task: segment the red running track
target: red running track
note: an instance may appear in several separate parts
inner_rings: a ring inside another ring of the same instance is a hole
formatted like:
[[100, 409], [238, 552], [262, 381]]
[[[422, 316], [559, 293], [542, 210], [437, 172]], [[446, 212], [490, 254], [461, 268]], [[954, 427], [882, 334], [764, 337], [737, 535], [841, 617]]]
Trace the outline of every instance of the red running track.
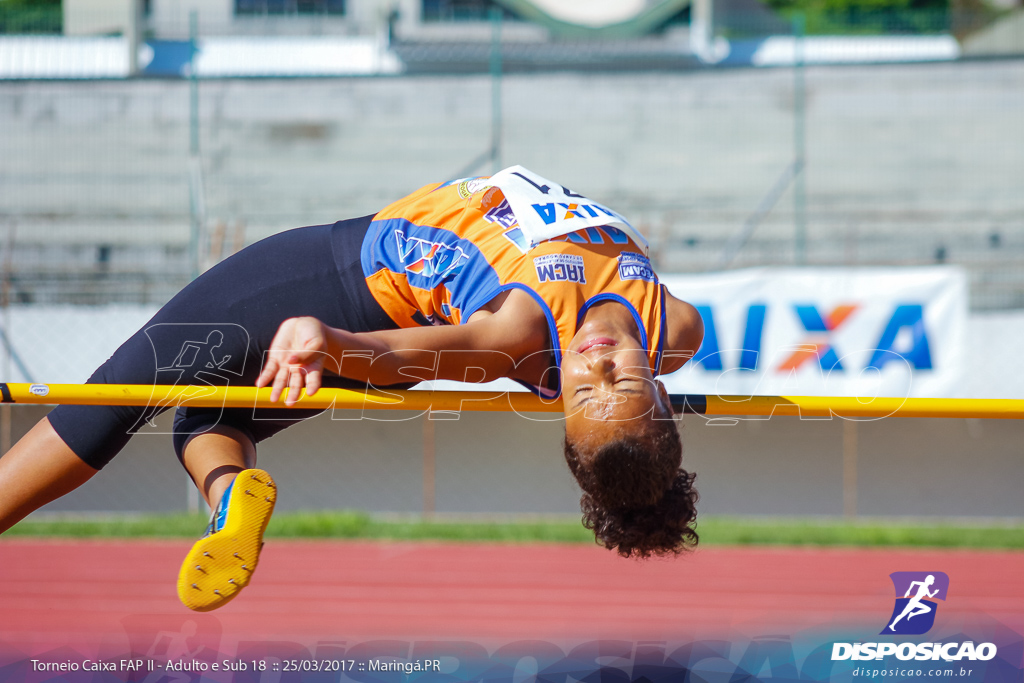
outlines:
[[946, 571], [951, 587], [939, 619], [985, 616], [1024, 634], [1024, 552], [997, 552], [871, 549], [702, 548], [690, 557], [642, 562], [627, 561], [596, 547], [585, 546], [301, 541], [270, 541], [251, 585], [233, 602], [212, 614], [194, 615], [179, 604], [175, 590], [177, 569], [188, 548], [188, 541], [58, 541], [0, 540], [0, 644], [31, 654], [55, 647], [98, 648], [131, 634], [132, 624], [175, 632], [190, 620], [201, 629], [215, 628], [227, 640], [356, 641], [382, 638], [512, 640], [521, 638], [554, 640], [603, 638], [676, 640], [730, 633], [752, 637], [768, 633], [794, 633], [804, 628], [863, 628], [876, 635], [893, 609], [894, 593], [888, 575], [895, 571]]

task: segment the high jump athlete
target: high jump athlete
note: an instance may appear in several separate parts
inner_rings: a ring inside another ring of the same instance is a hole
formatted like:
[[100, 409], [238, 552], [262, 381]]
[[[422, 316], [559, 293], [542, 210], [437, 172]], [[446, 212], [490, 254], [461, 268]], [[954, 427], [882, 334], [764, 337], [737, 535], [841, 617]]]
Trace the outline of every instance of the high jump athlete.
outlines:
[[[695, 308], [671, 296], [650, 268], [644, 239], [618, 214], [516, 166], [491, 177], [428, 185], [372, 216], [286, 231], [257, 242], [209, 270], [182, 290], [90, 377], [90, 383], [143, 384], [244, 384], [273, 387], [272, 400], [284, 399], [282, 408], [253, 410], [177, 407], [172, 438], [176, 453], [214, 512], [207, 533], [188, 554], [179, 577], [179, 596], [189, 608], [205, 612], [229, 601], [250, 581], [277, 493], [269, 474], [255, 468], [256, 443], [317, 412], [293, 407], [302, 392], [313, 394], [321, 387], [408, 387], [421, 380], [445, 379], [481, 382], [508, 376], [547, 398], [561, 397], [565, 413], [565, 458], [582, 491], [583, 521], [600, 543], [626, 557], [677, 553], [696, 544], [694, 476], [681, 468], [682, 448], [667, 391], [654, 376], [678, 370], [699, 348], [704, 330]], [[32, 511], [82, 485], [117, 454], [136, 431], [164, 407], [57, 406], [0, 460], [0, 533]]]

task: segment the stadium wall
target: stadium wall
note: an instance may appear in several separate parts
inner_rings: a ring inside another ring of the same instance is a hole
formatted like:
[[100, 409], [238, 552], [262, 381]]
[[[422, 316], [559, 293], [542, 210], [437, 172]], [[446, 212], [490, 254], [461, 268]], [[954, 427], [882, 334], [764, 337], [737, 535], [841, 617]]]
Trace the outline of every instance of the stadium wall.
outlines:
[[[300, 79], [221, 79], [198, 83], [197, 117], [190, 119], [189, 84], [179, 81], [0, 82], [0, 151], [5, 181], [0, 187], [0, 218], [17, 228], [14, 262], [18, 269], [87, 269], [92, 287], [132, 270], [163, 273], [177, 282], [151, 285], [135, 299], [162, 303], [189, 273], [191, 191], [200, 186], [207, 245], [217, 225], [243, 226], [246, 242], [289, 228], [370, 213], [427, 182], [493, 171], [493, 166], [518, 163], [610, 205], [631, 218], [650, 236], [657, 268], [664, 273], [712, 270], [756, 214], [756, 226], [730, 266], [793, 264], [799, 215], [806, 226], [806, 263], [821, 265], [963, 264], [969, 270], [972, 309], [1024, 307], [1024, 199], [1017, 180], [1024, 176], [1024, 135], [1018, 122], [1024, 106], [1024, 60], [1001, 61], [806, 68], [803, 106], [795, 96], [792, 69], [725, 69], [653, 73], [553, 73], [506, 76], [501, 83], [499, 150], [490, 153], [495, 116], [490, 78], [479, 76]], [[805, 136], [804, 204], [784, 180], [794, 161], [797, 130]], [[189, 164], [190, 130], [198, 136], [201, 165]], [[122, 285], [109, 295], [127, 301], [136, 291]], [[781, 191], [763, 215], [758, 212], [777, 186]]]

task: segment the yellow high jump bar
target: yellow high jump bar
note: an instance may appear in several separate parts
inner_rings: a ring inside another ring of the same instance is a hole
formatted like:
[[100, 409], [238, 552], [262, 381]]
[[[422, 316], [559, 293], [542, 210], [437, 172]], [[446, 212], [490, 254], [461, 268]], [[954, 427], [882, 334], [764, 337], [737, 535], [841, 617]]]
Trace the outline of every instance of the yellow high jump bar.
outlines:
[[[710, 416], [776, 416], [873, 418], [894, 417], [976, 418], [1024, 419], [1024, 399], [965, 399], [885, 397], [867, 398], [826, 396], [732, 396], [677, 394], [670, 397], [677, 412]], [[270, 388], [210, 386], [0, 383], [0, 402], [22, 404], [108, 405], [168, 407], [179, 406], [225, 408], [285, 408], [283, 402], [270, 403]], [[545, 401], [527, 392], [490, 393], [486, 392], [376, 390], [358, 391], [334, 388], [323, 388], [312, 397], [303, 395], [292, 409], [388, 409], [426, 411], [463, 411], [562, 412], [561, 400]]]

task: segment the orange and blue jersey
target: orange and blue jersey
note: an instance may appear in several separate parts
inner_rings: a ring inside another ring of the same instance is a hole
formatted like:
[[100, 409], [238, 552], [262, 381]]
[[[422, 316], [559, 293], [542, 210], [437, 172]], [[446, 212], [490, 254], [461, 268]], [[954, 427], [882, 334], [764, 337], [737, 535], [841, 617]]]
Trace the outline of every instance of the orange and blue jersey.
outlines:
[[641, 247], [622, 231], [610, 226], [592, 227], [531, 246], [518, 227], [518, 222], [502, 192], [482, 178], [428, 185], [375, 214], [362, 245], [361, 263], [371, 292], [391, 318], [402, 327], [435, 324], [460, 324], [496, 296], [513, 288], [525, 291], [541, 306], [547, 318], [555, 363], [558, 367], [587, 310], [599, 301], [616, 300], [633, 313], [654, 374], [659, 371], [665, 335], [665, 293]]

